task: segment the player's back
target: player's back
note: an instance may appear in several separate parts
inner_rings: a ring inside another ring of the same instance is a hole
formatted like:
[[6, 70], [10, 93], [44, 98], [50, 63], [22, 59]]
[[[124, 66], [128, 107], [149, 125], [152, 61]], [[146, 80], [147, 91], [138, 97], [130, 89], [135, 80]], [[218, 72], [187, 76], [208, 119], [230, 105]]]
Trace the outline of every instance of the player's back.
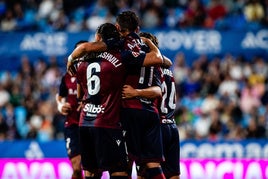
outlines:
[[119, 51], [111, 51], [107, 52], [103, 52], [98, 55], [96, 59], [91, 62], [82, 62], [79, 67], [77, 73], [77, 78], [78, 82], [82, 87], [84, 92], [83, 103], [83, 107], [81, 113], [80, 121], [80, 125], [85, 126], [90, 126], [110, 128], [119, 128], [119, 118], [121, 102], [121, 92], [124, 80], [125, 80], [125, 68], [122, 63], [122, 59]]
[[171, 70], [166, 68], [163, 68], [161, 69], [163, 77], [161, 81], [162, 95], [162, 99], [160, 103], [160, 111], [159, 109], [160, 116], [162, 120], [164, 119], [173, 120], [169, 122], [175, 122], [174, 119], [174, 115], [176, 104], [176, 95], [175, 82], [173, 74]]
[[[154, 74], [156, 74], [157, 68], [153, 66], [151, 67], [136, 67], [130, 66], [127, 70], [127, 75], [126, 79], [125, 84], [132, 86], [134, 88], [139, 89], [143, 89], [156, 85], [160, 86], [160, 83], [157, 78], [159, 78]], [[157, 112], [157, 108], [155, 104], [155, 100], [150, 99], [132, 98], [134, 99], [123, 100], [122, 103], [123, 108], [127, 108], [138, 109], [147, 110], [155, 112]], [[134, 33], [130, 33], [129, 35], [125, 37], [124, 46], [124, 48], [132, 51], [132, 53], [139, 53], [142, 51], [148, 52], [149, 51], [148, 46], [142, 42], [142, 41], [138, 35], [138, 34]]]

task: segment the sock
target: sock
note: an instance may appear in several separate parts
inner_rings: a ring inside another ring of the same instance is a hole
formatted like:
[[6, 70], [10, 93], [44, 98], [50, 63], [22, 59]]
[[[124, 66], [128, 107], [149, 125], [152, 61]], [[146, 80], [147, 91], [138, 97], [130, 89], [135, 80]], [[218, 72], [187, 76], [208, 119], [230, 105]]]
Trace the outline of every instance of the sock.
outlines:
[[147, 169], [146, 173], [149, 179], [166, 179], [164, 175], [161, 167], [157, 167], [153, 168], [147, 168]]

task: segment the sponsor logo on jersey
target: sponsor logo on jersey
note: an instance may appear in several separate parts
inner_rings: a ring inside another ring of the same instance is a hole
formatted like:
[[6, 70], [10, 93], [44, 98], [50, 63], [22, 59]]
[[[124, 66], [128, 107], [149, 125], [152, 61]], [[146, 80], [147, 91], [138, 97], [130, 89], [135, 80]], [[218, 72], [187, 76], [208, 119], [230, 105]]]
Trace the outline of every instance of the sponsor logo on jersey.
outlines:
[[152, 104], [152, 101], [148, 99], [144, 98], [139, 98], [140, 102], [143, 103], [148, 104]]
[[102, 107], [102, 105], [86, 104], [83, 109], [84, 112], [86, 112], [86, 116], [92, 116], [90, 117], [97, 116], [97, 114], [102, 113], [104, 113], [105, 108]]
[[162, 119], [161, 123], [162, 122], [164, 124], [175, 124], [175, 120], [173, 119]]
[[71, 95], [77, 95], [77, 91], [78, 90], [69, 88], [68, 90], [68, 94]]

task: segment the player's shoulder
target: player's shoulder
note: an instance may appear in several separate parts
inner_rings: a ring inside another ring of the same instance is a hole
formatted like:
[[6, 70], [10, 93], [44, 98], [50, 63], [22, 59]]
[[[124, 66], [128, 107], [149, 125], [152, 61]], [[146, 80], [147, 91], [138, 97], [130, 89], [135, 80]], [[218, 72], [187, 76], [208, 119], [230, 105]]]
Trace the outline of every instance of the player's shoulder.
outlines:
[[131, 33], [124, 37], [124, 41], [125, 45], [127, 43], [133, 42], [132, 43], [134, 42], [141, 41], [141, 39], [137, 33], [131, 32], [133, 33]]
[[67, 72], [66, 71], [62, 77], [63, 80], [70, 78], [71, 75]]

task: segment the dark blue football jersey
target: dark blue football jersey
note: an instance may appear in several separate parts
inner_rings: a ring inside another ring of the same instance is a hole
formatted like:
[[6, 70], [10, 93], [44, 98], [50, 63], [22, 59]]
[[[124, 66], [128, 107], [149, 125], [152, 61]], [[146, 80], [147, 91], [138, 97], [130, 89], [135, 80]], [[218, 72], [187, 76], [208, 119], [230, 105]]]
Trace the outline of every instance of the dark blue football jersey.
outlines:
[[[174, 114], [176, 106], [176, 92], [175, 83], [172, 71], [170, 69], [162, 68], [161, 67], [162, 75], [161, 85], [162, 93], [162, 98], [159, 106], [159, 110], [161, 119], [162, 122], [166, 122], [163, 120], [172, 120], [173, 123], [174, 121]], [[167, 121], [170, 123], [172, 121]]]
[[[130, 85], [134, 88], [139, 89], [144, 89], [153, 86], [161, 86], [159, 74], [159, 68], [157, 67], [145, 67], [135, 66], [131, 65], [133, 66], [128, 66], [127, 71], [127, 77], [125, 83], [125, 84]], [[122, 107], [125, 108], [130, 108], [147, 110], [152, 111], [158, 113], [157, 105], [155, 100], [153, 100], [142, 98], [135, 98], [133, 99], [123, 100], [122, 103]], [[137, 56], [148, 51], [148, 47], [144, 44], [138, 35], [138, 34], [134, 33], [130, 33], [129, 35], [125, 37], [125, 41], [124, 48], [131, 51], [134, 55], [132, 56]], [[133, 59], [128, 59], [132, 61], [133, 61]], [[135, 58], [134, 57], [134, 62], [135, 62]]]

